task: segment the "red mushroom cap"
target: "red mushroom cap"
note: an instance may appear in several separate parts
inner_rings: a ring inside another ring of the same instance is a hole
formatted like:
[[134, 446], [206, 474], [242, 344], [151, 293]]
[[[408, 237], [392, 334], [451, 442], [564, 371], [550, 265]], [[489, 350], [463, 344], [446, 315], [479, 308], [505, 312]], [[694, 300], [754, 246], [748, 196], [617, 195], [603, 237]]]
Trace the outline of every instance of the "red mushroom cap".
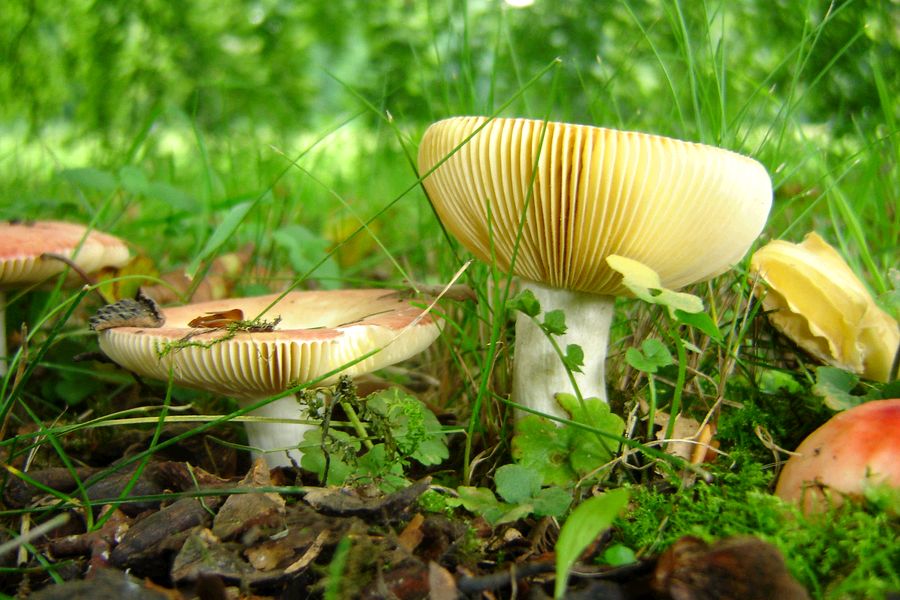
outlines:
[[824, 489], [834, 491], [829, 500], [840, 504], [843, 495], [860, 496], [868, 485], [885, 484], [900, 488], [900, 398], [868, 402], [837, 414], [806, 438], [797, 449], [797, 455], [790, 458], [781, 473], [775, 492], [782, 499], [801, 503], [805, 513], [818, 512], [827, 506]]

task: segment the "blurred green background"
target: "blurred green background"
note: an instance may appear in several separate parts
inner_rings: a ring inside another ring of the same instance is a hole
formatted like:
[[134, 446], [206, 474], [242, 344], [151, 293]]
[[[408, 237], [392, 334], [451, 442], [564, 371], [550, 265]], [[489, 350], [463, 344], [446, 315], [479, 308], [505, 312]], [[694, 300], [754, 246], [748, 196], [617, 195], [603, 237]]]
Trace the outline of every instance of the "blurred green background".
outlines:
[[[640, 130], [724, 146], [759, 158], [772, 174], [778, 200], [768, 234], [797, 238], [814, 227], [834, 240], [881, 293], [888, 288], [884, 272], [896, 259], [898, 131], [900, 78], [900, 5], [896, 0], [796, 1], [537, 1], [521, 9], [497, 0], [399, 1], [167, 1], [14, 0], [4, 3], [0, 25], [0, 217], [72, 215], [120, 233], [144, 247], [164, 236], [173, 237], [172, 263], [196, 255], [225, 211], [250, 200], [249, 226], [230, 245], [261, 240], [261, 232], [299, 224], [314, 238], [347, 218], [378, 221], [390, 252], [411, 253], [412, 265], [429, 261], [418, 244], [408, 244], [411, 223], [425, 242], [445, 243], [418, 188], [410, 158], [427, 123], [446, 116], [475, 113], [549, 118]], [[186, 227], [193, 233], [183, 241], [177, 232]], [[377, 217], [386, 208], [394, 218]]]

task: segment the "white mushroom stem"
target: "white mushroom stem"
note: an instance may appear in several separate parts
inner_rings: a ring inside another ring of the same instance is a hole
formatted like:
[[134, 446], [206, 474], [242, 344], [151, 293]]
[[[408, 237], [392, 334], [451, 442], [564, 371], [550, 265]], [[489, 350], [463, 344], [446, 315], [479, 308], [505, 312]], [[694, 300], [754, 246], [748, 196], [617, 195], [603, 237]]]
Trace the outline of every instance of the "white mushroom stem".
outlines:
[[[605, 362], [615, 302], [614, 296], [596, 295], [547, 287], [531, 282], [524, 282], [523, 289], [530, 289], [539, 302], [543, 313], [559, 309], [564, 312], [568, 332], [554, 338], [563, 354], [569, 344], [578, 344], [584, 352], [583, 372], [571, 372], [583, 398], [595, 397], [607, 402], [605, 382]], [[516, 320], [515, 358], [512, 400], [528, 408], [542, 413], [564, 418], [569, 417], [556, 402], [554, 395], [561, 392], [575, 394], [571, 379], [564, 364], [544, 332], [529, 316], [520, 313]], [[536, 319], [540, 323], [544, 318], [542, 313]]]
[[[269, 468], [281, 466], [291, 466], [291, 458], [299, 465], [303, 452], [296, 447], [302, 443], [305, 432], [318, 426], [313, 424], [261, 422], [248, 420], [245, 424], [249, 444], [254, 450], [254, 457], [263, 456]], [[251, 412], [247, 416], [289, 420], [307, 419], [307, 415], [295, 396], [290, 395], [271, 402]], [[252, 404], [259, 400], [241, 401], [245, 404]], [[285, 452], [284, 448], [292, 448]]]

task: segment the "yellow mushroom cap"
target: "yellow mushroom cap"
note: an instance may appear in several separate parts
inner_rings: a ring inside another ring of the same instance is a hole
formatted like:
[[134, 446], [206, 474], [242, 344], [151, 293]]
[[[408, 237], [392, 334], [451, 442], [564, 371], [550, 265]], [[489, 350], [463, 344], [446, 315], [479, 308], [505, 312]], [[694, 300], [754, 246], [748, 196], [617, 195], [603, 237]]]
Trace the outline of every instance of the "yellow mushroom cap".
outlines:
[[[427, 191], [443, 224], [478, 258], [527, 279], [550, 286], [597, 294], [624, 294], [620, 276], [607, 265], [605, 257], [615, 254], [639, 261], [656, 271], [667, 288], [676, 288], [720, 274], [741, 258], [765, 225], [772, 201], [771, 181], [764, 167], [750, 158], [718, 148], [648, 134], [537, 120], [475, 117], [454, 117], [430, 125], [419, 146], [418, 164]], [[511, 269], [520, 223], [524, 219], [518, 253]]]
[[58, 254], [67, 258], [86, 272], [91, 272], [107, 266], [123, 266], [129, 259], [129, 249], [123, 241], [113, 236], [96, 231], [87, 232], [87, 228], [80, 224], [55, 221], [36, 221], [32, 222], [0, 222], [0, 287], [9, 286], [21, 283], [35, 283], [61, 272], [66, 268], [66, 264], [58, 260], [41, 257], [46, 253]]
[[[340, 372], [351, 376], [367, 373], [411, 357], [429, 346], [439, 336], [439, 322], [425, 311], [399, 299], [391, 290], [363, 290], [289, 292], [263, 314], [280, 295], [220, 300], [162, 309], [165, 322], [160, 328], [117, 327], [99, 331], [99, 341], [102, 351], [120, 365], [142, 376], [168, 381], [170, 370], [175, 384], [215, 391], [241, 399], [266, 397], [321, 377], [375, 350], [379, 351]], [[189, 327], [190, 321], [211, 313], [225, 313], [236, 309], [241, 310], [245, 319], [253, 319], [261, 314], [268, 322], [281, 318], [272, 331], [233, 331]], [[320, 383], [327, 384], [338, 378], [335, 373]]]
[[823, 362], [879, 381], [887, 381], [894, 356], [900, 342], [900, 328], [895, 320], [876, 305], [871, 295], [839, 253], [814, 232], [809, 232], [802, 243], [796, 244], [781, 240], [774, 240], [758, 250], [751, 258], [750, 270], [765, 282], [766, 287], [758, 290], [762, 297], [763, 306], [771, 323], [804, 350]]

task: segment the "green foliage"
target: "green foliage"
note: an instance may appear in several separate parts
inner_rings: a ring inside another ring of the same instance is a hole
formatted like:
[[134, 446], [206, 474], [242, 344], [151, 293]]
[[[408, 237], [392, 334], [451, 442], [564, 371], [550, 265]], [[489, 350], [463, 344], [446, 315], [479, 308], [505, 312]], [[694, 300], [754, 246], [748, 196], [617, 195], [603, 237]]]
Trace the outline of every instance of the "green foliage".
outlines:
[[599, 557], [599, 563], [615, 567], [627, 565], [637, 562], [637, 558], [633, 549], [623, 544], [618, 543], [607, 546]]
[[[520, 292], [515, 296], [507, 301], [506, 309], [510, 312], [521, 312], [526, 315], [532, 317], [537, 317], [541, 310], [540, 303], [534, 295], [532, 291], [526, 288]], [[564, 320], [564, 314], [560, 311], [551, 311], [551, 313], [560, 313]]]
[[543, 330], [549, 334], [558, 336], [566, 334], [567, 328], [564, 311], [558, 309], [556, 310], [549, 311], [544, 314], [544, 319], [541, 325]]
[[560, 517], [565, 514], [572, 500], [570, 493], [556, 486], [542, 487], [542, 476], [538, 471], [519, 465], [504, 465], [497, 470], [495, 477], [496, 491], [502, 500], [498, 500], [493, 491], [485, 487], [460, 486], [457, 490], [458, 498], [448, 498], [447, 503], [451, 506], [461, 506], [471, 512], [481, 515], [488, 523], [496, 525], [515, 521], [530, 515]]
[[703, 312], [703, 304], [700, 298], [691, 294], [669, 290], [663, 286], [660, 276], [651, 268], [635, 260], [615, 255], [609, 255], [606, 259], [609, 266], [622, 275], [622, 283], [635, 297], [648, 303], [666, 307], [673, 319], [677, 310], [687, 314]]
[[242, 202], [233, 206], [226, 212], [221, 221], [209, 237], [201, 250], [186, 268], [186, 273], [191, 279], [196, 275], [202, 262], [213, 258], [218, 254], [225, 243], [232, 238], [253, 207], [253, 202]]
[[416, 398], [395, 387], [375, 393], [365, 399], [361, 418], [369, 422], [384, 436], [386, 443], [400, 457], [402, 465], [406, 457], [427, 466], [440, 464], [450, 456], [441, 425], [434, 413]]
[[620, 488], [589, 498], [578, 505], [569, 516], [561, 529], [556, 545], [556, 574], [554, 598], [562, 598], [565, 592], [569, 574], [577, 559], [590, 543], [594, 541], [600, 533], [609, 528], [628, 503], [630, 493], [626, 489]]
[[[358, 428], [351, 433], [330, 424], [323, 444], [322, 428], [305, 431], [302, 444], [303, 452], [301, 466], [329, 485], [379, 483], [384, 490], [395, 490], [407, 484], [404, 474], [412, 460], [426, 466], [439, 464], [449, 457], [445, 435], [437, 418], [421, 401], [397, 388], [390, 388], [371, 395], [361, 402]], [[365, 428], [369, 435], [364, 440], [359, 437], [360, 428]], [[384, 439], [383, 443], [371, 444], [371, 439]], [[366, 451], [360, 454], [365, 442], [369, 442]], [[345, 402], [356, 398], [344, 398]]]
[[[826, 406], [832, 410], [837, 411], [846, 410], [868, 401], [889, 398], [895, 398], [900, 396], [900, 382], [896, 381], [882, 384], [861, 383], [860, 378], [852, 373], [833, 367], [822, 366], [816, 368], [816, 382], [812, 387], [812, 392], [823, 399]], [[853, 393], [863, 387], [860, 393]]]
[[629, 348], [626, 352], [626, 360], [631, 367], [647, 373], [656, 373], [659, 368], [671, 365], [674, 362], [671, 354], [668, 349], [663, 343], [656, 339], [651, 338], [643, 340], [641, 350], [634, 348]]
[[614, 436], [622, 436], [625, 424], [619, 416], [611, 412], [608, 404], [596, 398], [585, 399], [583, 407], [574, 396], [567, 394], [557, 394], [556, 399], [574, 422], [585, 426], [569, 425], [559, 426], [551, 420], [535, 415], [528, 415], [517, 421], [512, 442], [512, 456], [518, 464], [539, 472], [545, 484], [567, 487], [590, 475], [599, 476], [595, 471], [611, 460], [618, 445]]
[[303, 275], [314, 274], [325, 289], [337, 289], [341, 286], [340, 277], [340, 269], [336, 260], [329, 252], [330, 242], [303, 225], [295, 224], [288, 224], [271, 233], [274, 245], [286, 252], [292, 268], [296, 273]]

